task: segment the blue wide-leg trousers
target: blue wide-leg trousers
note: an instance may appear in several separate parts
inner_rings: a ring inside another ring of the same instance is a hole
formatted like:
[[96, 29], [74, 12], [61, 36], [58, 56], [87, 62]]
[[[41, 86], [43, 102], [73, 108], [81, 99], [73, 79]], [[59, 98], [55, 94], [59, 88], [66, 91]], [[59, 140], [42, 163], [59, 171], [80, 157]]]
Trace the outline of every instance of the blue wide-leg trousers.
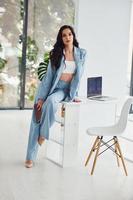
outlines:
[[68, 95], [69, 89], [70, 84], [64, 81], [60, 80], [59, 81], [55, 89], [52, 94], [49, 95], [46, 100], [43, 104], [42, 108], [42, 112], [41, 119], [39, 123], [36, 123], [35, 117], [34, 110], [33, 111], [30, 128], [29, 134], [29, 138], [27, 150], [26, 160], [32, 160], [34, 161], [36, 159], [39, 145], [38, 144], [38, 137], [41, 136], [45, 138], [45, 139], [49, 139], [49, 132], [50, 128], [53, 124], [55, 120], [55, 114], [58, 108], [58, 106], [59, 102], [63, 101], [66, 97]]

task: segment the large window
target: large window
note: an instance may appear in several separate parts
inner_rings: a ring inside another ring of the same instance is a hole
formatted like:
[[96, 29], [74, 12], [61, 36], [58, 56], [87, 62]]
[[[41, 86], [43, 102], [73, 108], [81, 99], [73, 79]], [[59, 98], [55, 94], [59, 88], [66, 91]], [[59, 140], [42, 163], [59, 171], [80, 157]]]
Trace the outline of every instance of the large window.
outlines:
[[22, 34], [22, 30], [23, 24], [21, 18], [21, 11], [22, 13], [20, 2], [18, 1], [15, 2], [11, 0], [2, 0], [0, 3], [0, 107], [19, 107], [19, 103], [20, 99], [19, 95], [20, 93], [20, 68], [21, 64], [19, 58], [22, 57], [22, 45], [20, 45], [18, 39], [20, 34]]
[[18, 0], [1, 0], [0, 7], [0, 108], [28, 108], [32, 107], [35, 93], [38, 82], [37, 75], [37, 68], [40, 61], [43, 61], [44, 53], [50, 50], [54, 44], [58, 29], [61, 25], [66, 24], [74, 25], [75, 10], [75, 6], [73, 0]]

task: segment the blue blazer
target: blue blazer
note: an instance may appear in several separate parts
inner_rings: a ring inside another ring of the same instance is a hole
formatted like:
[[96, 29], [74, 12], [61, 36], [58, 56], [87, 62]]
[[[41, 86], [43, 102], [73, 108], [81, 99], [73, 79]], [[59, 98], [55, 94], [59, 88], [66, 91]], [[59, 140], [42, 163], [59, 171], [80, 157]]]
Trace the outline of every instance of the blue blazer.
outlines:
[[[60, 78], [64, 68], [64, 55], [61, 60], [61, 62], [60, 67], [56, 70], [51, 67], [51, 62], [49, 62], [49, 63], [46, 75], [43, 78], [39, 85], [35, 100], [37, 103], [38, 99], [42, 99], [45, 101], [48, 96], [48, 95], [52, 94], [52, 93], [56, 87], [57, 84]], [[86, 51], [85, 49], [81, 49], [81, 48], [74, 47], [74, 58], [76, 65], [76, 70], [75, 75], [74, 75], [70, 85], [70, 89], [69, 93], [66, 98], [65, 101], [73, 101], [74, 98], [77, 94], [81, 78], [82, 75], [84, 70], [84, 66]]]

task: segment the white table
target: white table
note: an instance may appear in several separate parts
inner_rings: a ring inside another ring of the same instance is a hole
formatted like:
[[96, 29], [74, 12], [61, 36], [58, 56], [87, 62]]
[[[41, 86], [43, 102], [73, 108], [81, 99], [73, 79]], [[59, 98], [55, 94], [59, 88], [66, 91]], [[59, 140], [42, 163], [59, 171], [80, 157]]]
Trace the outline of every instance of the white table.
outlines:
[[[54, 162], [63, 167], [71, 166], [76, 164], [77, 160], [78, 143], [79, 129], [81, 127], [83, 127], [83, 135], [85, 130], [89, 127], [96, 126], [104, 126], [115, 123], [116, 115], [116, 107], [117, 103], [115, 100], [107, 101], [98, 101], [94, 100], [82, 99], [81, 103], [68, 102], [70, 103], [63, 103], [65, 107], [64, 126], [62, 126], [59, 124], [55, 123], [55, 124], [51, 129], [51, 135], [50, 139], [47, 143], [46, 157], [50, 160]], [[59, 114], [60, 112], [60, 108], [58, 112]]]

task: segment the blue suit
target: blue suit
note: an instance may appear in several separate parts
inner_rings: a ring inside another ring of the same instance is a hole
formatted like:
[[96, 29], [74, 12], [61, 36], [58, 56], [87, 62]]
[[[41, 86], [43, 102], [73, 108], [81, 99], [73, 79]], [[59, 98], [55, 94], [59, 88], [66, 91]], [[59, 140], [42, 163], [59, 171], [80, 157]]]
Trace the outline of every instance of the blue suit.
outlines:
[[44, 103], [42, 109], [42, 114], [41, 118], [40, 123], [36, 123], [35, 117], [34, 110], [33, 111], [30, 129], [28, 146], [26, 160], [35, 160], [36, 158], [37, 153], [38, 149], [38, 140], [39, 134], [47, 139], [49, 139], [49, 130], [55, 120], [55, 113], [56, 113], [59, 102], [64, 101], [73, 101], [75, 97], [77, 94], [80, 82], [80, 80], [84, 70], [84, 64], [85, 60], [86, 50], [80, 48], [74, 47], [74, 58], [76, 66], [76, 71], [71, 82], [69, 83], [60, 80], [61, 75], [64, 69], [64, 57], [62, 57], [60, 67], [56, 70], [51, 67], [51, 62], [49, 62], [49, 63], [46, 75], [43, 78], [39, 85], [35, 99], [36, 104], [37, 103], [39, 99], [43, 99]]

